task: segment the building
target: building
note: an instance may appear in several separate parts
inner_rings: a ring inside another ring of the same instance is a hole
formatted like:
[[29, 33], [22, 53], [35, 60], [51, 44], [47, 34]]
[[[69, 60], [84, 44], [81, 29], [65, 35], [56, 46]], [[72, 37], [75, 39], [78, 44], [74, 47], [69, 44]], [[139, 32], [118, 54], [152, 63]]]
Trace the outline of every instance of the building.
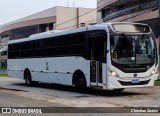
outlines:
[[97, 0], [98, 13], [97, 18], [98, 22], [120, 22], [124, 21], [129, 22], [136, 22], [145, 23], [150, 25], [154, 33], [157, 38], [160, 36], [160, 1], [158, 0]]
[[25, 38], [29, 37], [30, 35], [39, 33], [51, 30], [61, 30], [68, 29], [77, 28], [81, 26], [88, 25], [89, 23], [96, 22], [97, 13], [95, 9], [88, 8], [84, 8], [66, 7], [57, 6], [40, 12], [23, 18], [6, 24], [0, 26], [0, 70], [6, 69], [7, 65], [6, 66], [7, 52], [7, 44], [9, 40], [11, 40]]

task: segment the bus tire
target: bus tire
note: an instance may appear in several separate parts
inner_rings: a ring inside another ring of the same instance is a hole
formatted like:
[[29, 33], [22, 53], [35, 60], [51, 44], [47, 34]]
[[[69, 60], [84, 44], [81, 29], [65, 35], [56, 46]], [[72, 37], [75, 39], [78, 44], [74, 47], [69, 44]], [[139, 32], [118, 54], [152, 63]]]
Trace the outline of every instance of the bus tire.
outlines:
[[76, 78], [75, 81], [75, 88], [79, 91], [85, 91], [87, 87], [86, 79], [85, 78], [84, 74], [80, 73], [78, 73], [75, 78]]
[[33, 83], [31, 76], [30, 71], [26, 70], [28, 71], [25, 71], [24, 77], [25, 79], [26, 85], [30, 86], [34, 84]]
[[126, 88], [123, 88], [119, 89], [114, 89], [115, 92], [120, 92], [124, 90]]

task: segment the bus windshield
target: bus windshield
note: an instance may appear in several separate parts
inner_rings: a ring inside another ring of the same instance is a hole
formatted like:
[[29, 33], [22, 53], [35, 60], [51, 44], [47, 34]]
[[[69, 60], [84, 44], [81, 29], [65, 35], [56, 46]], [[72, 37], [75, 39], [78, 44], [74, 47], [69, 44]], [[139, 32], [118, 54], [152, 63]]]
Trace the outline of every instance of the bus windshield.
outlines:
[[111, 53], [112, 61], [117, 64], [130, 65], [130, 66], [135, 65], [139, 65], [150, 64], [154, 62], [155, 56], [155, 43], [152, 35], [150, 34], [134, 35], [130, 35], [124, 34], [118, 35], [112, 34], [110, 38], [111, 49]]

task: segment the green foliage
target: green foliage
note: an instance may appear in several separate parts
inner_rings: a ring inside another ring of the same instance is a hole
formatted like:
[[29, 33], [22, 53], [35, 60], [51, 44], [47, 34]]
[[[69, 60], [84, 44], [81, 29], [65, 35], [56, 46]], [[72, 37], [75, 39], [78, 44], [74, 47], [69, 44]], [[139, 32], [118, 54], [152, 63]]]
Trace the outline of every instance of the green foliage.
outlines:
[[7, 77], [9, 75], [5, 74], [0, 74], [0, 77]]
[[160, 86], [160, 80], [156, 80], [154, 85], [156, 86]]

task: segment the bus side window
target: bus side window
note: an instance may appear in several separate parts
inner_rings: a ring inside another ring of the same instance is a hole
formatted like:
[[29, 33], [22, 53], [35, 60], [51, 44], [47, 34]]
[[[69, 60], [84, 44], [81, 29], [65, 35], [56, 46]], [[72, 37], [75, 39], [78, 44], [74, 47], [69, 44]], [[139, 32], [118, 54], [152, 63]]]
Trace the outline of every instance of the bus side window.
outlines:
[[85, 52], [85, 34], [83, 31], [82, 33], [74, 34], [72, 35], [71, 44], [71, 55], [75, 55], [82, 56], [80, 55], [84, 56]]
[[102, 62], [106, 62], [106, 57], [107, 41], [107, 35], [105, 31], [92, 31], [90, 32], [89, 33], [88, 44], [89, 52], [87, 53], [90, 53], [90, 59], [93, 60], [99, 61]]

